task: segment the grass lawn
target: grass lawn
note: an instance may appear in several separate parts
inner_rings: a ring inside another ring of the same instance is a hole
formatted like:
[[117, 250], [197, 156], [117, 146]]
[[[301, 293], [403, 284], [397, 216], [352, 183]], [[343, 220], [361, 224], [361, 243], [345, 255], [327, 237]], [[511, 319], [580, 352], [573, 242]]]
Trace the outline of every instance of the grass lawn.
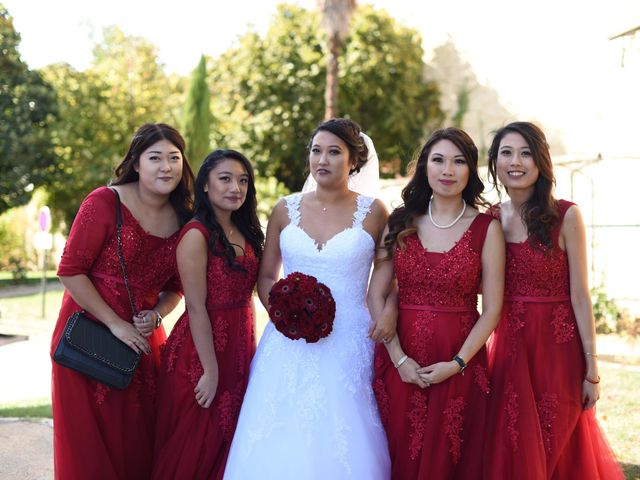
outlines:
[[627, 479], [640, 479], [640, 399], [637, 394], [640, 390], [640, 370], [636, 367], [618, 363], [604, 362], [600, 361], [600, 372], [602, 379], [601, 398], [597, 405], [597, 415], [607, 435], [609, 441], [619, 460], [623, 465]]
[[[7, 271], [0, 271], [0, 287], [22, 285], [35, 285], [40, 283], [42, 275], [42, 271], [31, 272], [27, 272], [27, 276], [26, 279], [16, 282], [13, 278], [12, 273]], [[58, 278], [55, 270], [47, 270], [46, 277], [48, 281], [55, 280]]]
[[40, 418], [52, 418], [52, 412], [51, 401], [48, 397], [27, 402], [21, 402], [17, 404], [0, 405], [0, 417]]

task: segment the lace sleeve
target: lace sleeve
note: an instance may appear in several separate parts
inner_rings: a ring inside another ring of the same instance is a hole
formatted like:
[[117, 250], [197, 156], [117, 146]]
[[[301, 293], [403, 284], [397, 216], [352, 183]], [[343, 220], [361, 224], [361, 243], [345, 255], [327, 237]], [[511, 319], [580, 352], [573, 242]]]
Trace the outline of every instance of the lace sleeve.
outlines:
[[115, 232], [115, 195], [107, 187], [101, 187], [88, 195], [82, 203], [72, 225], [69, 236], [65, 245], [57, 274], [61, 276], [70, 276], [89, 273], [95, 261], [101, 253], [106, 242]]

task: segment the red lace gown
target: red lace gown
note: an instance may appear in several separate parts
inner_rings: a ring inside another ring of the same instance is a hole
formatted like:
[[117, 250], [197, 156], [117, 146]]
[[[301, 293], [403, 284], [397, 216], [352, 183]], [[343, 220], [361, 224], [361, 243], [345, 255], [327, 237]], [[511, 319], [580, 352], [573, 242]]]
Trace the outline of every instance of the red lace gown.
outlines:
[[[244, 257], [236, 257], [247, 271], [232, 270], [224, 258], [209, 253], [207, 271], [207, 294], [206, 305], [212, 328], [214, 346], [219, 369], [219, 380], [215, 398], [208, 409], [203, 408], [196, 402], [194, 389], [202, 374], [203, 370], [193, 341], [187, 312], [179, 319], [163, 349], [158, 394], [159, 402], [156, 445], [153, 475], [153, 479], [222, 479], [241, 405], [248, 382], [250, 363], [255, 351], [255, 321], [252, 314], [252, 292], [256, 283], [259, 261], [247, 241]], [[182, 235], [192, 228], [197, 228], [208, 241], [209, 233], [203, 224], [193, 221], [185, 226]]]
[[[385, 347], [377, 344], [374, 365], [375, 373], [373, 386], [383, 423], [386, 429], [392, 465], [392, 478], [398, 480], [427, 479], [472, 479], [481, 477], [482, 443], [489, 388], [486, 351], [484, 347], [470, 360], [464, 374], [458, 374], [441, 383], [422, 389], [412, 384], [404, 383], [391, 361]], [[481, 253], [491, 217], [480, 213], [453, 248], [444, 253], [430, 252], [423, 248], [416, 233], [405, 238], [406, 249], [397, 248], [394, 257], [394, 268], [398, 284], [399, 310], [397, 333], [405, 353], [422, 366], [442, 361], [450, 361], [458, 352], [479, 316], [476, 307], [481, 278]]]
[[[149, 337], [152, 353], [141, 357], [139, 366], [129, 387], [122, 391], [113, 389], [53, 362], [52, 375], [52, 401], [54, 428], [54, 461], [56, 478], [65, 480], [97, 478], [104, 479], [147, 479], [151, 473], [155, 419], [156, 368], [159, 364], [160, 346], [167, 337], [162, 326]], [[122, 319], [131, 321], [132, 313], [119, 261], [117, 244], [115, 194], [106, 187], [101, 187], [89, 194], [81, 205], [70, 232], [58, 270], [60, 276], [88, 275], [99, 294]], [[160, 291], [180, 291], [175, 258], [178, 232], [166, 239], [147, 234], [123, 203], [122, 208], [123, 223], [122, 232], [123, 252], [131, 289], [138, 310], [149, 309], [155, 305]], [[50, 346], [53, 352], [59, 341], [68, 317], [80, 308], [66, 290]]]
[[[485, 448], [485, 478], [493, 480], [512, 479], [524, 480], [563, 479], [622, 479], [622, 474], [595, 418], [594, 409], [582, 410], [581, 391], [585, 368], [582, 346], [570, 298], [569, 271], [566, 253], [558, 245], [560, 225], [551, 231], [553, 246], [548, 252], [531, 246], [529, 242], [507, 243], [506, 258], [505, 297], [501, 320], [490, 343], [490, 357], [493, 387]], [[561, 221], [572, 203], [559, 200], [559, 210]], [[494, 213], [499, 217], [499, 208], [494, 208]]]

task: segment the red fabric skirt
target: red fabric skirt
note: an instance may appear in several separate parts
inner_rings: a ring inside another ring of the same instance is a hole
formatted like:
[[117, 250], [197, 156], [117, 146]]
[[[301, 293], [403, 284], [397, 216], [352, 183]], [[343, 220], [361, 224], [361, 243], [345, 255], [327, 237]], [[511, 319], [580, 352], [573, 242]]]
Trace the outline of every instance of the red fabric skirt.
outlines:
[[[384, 346], [377, 345], [375, 357], [375, 376], [373, 385], [388, 440], [392, 465], [392, 478], [398, 480], [425, 479], [479, 479], [482, 471], [482, 444], [489, 390], [486, 351], [484, 347], [469, 362], [464, 374], [458, 374], [441, 383], [423, 389], [403, 382], [393, 365]], [[421, 366], [450, 361], [459, 350], [478, 317], [477, 311], [472, 307], [450, 308], [400, 305], [397, 332], [405, 353], [418, 362]]]
[[254, 324], [250, 306], [215, 309], [208, 312], [211, 320], [219, 372], [219, 380], [216, 394], [210, 408], [204, 409], [196, 402], [194, 389], [203, 371], [192, 337], [187, 312], [180, 318], [163, 349], [161, 371], [158, 382], [158, 417], [153, 479], [222, 479], [228, 455], [248, 380], [251, 360], [255, 351]]
[[565, 479], [620, 479], [624, 478], [604, 435], [595, 418], [594, 410], [583, 410], [581, 400], [582, 383], [585, 367], [578, 329], [569, 298], [564, 297], [509, 297], [505, 299], [501, 321], [490, 342], [490, 361], [492, 368], [492, 391], [485, 446], [485, 478], [493, 480], [512, 478], [526, 480]]

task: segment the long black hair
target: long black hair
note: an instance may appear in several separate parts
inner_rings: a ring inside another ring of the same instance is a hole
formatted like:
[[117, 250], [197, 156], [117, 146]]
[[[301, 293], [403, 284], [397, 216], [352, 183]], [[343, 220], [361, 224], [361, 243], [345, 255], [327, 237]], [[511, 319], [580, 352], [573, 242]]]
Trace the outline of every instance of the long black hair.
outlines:
[[205, 189], [211, 171], [221, 162], [225, 160], [234, 160], [242, 164], [248, 175], [249, 179], [246, 198], [240, 208], [231, 214], [231, 219], [252, 247], [257, 257], [261, 258], [264, 247], [264, 235], [257, 214], [257, 204], [254, 172], [251, 164], [245, 156], [235, 150], [225, 149], [219, 149], [210, 153], [203, 162], [197, 175], [195, 183], [195, 197], [194, 218], [202, 223], [210, 231], [209, 248], [214, 255], [224, 257], [231, 268], [235, 270], [245, 270], [235, 259], [235, 251], [224, 232], [216, 217]]
[[181, 153], [183, 165], [181, 178], [176, 188], [171, 192], [169, 200], [178, 217], [180, 226], [184, 225], [192, 216], [194, 175], [185, 153], [185, 140], [175, 128], [163, 123], [153, 124], [149, 123], [141, 126], [134, 135], [128, 150], [124, 158], [114, 171], [114, 177], [110, 185], [121, 185], [138, 181], [140, 176], [134, 167], [139, 164], [140, 155], [154, 144], [162, 140], [166, 140], [175, 146]]
[[478, 174], [478, 150], [470, 136], [462, 130], [454, 127], [437, 130], [431, 135], [422, 148], [416, 162], [412, 178], [402, 191], [403, 204], [392, 212], [388, 220], [389, 231], [384, 240], [384, 244], [389, 256], [393, 255], [394, 246], [397, 240], [402, 246], [402, 239], [415, 231], [414, 219], [426, 213], [433, 191], [428, 182], [427, 173], [428, 158], [434, 145], [442, 140], [450, 140], [462, 153], [469, 168], [469, 179], [462, 193], [463, 200], [470, 206], [475, 207], [479, 204], [486, 204], [481, 195], [484, 189], [484, 185]]
[[521, 135], [529, 147], [534, 162], [539, 172], [531, 197], [521, 206], [520, 215], [527, 228], [530, 243], [535, 247], [538, 242], [548, 248], [552, 247], [552, 240], [549, 232], [559, 222], [558, 204], [552, 193], [555, 185], [555, 179], [549, 147], [543, 131], [533, 123], [527, 122], [512, 122], [496, 132], [489, 150], [489, 160], [488, 165], [489, 175], [494, 186], [499, 191], [497, 172], [497, 160], [500, 144], [505, 135], [509, 133], [516, 133]]

